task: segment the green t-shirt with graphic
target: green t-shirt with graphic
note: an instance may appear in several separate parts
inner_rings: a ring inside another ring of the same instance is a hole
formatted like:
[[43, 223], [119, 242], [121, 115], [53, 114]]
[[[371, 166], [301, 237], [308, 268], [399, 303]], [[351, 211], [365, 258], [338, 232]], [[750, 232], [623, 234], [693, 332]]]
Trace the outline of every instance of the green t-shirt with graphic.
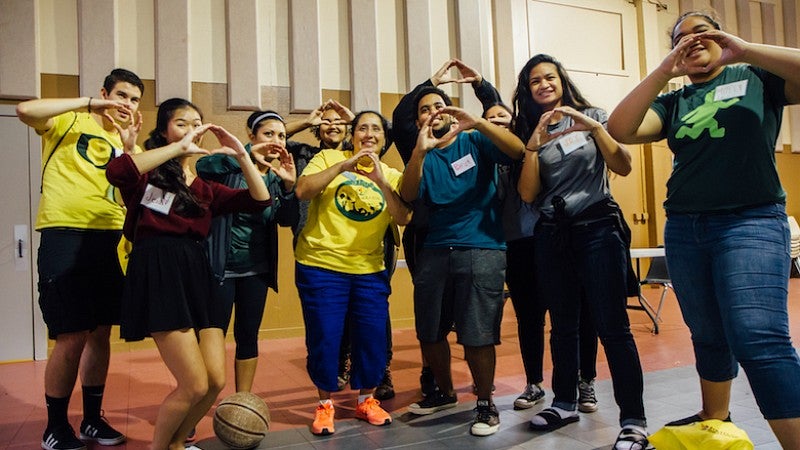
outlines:
[[661, 118], [668, 144], [674, 154], [673, 171], [667, 183], [667, 198], [664, 205], [667, 212], [690, 213], [707, 213], [724, 212], [757, 205], [785, 202], [785, 193], [781, 186], [775, 162], [774, 149], [779, 132], [783, 109], [787, 102], [784, 92], [784, 80], [759, 68], [746, 65], [727, 66], [716, 78], [708, 82], [689, 85], [656, 98], [650, 108]]

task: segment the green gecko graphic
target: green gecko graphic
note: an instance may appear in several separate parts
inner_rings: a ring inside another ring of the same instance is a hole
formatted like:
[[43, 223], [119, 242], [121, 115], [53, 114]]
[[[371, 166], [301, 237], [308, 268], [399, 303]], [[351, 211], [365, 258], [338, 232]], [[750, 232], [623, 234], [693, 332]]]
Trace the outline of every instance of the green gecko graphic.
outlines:
[[688, 136], [696, 140], [705, 129], [709, 129], [709, 135], [713, 138], [722, 138], [725, 134], [725, 128], [720, 128], [714, 117], [718, 110], [727, 108], [738, 102], [739, 98], [732, 99], [727, 101], [713, 101], [715, 90], [712, 90], [705, 95], [703, 104], [699, 106], [680, 119], [687, 125], [682, 125], [676, 134], [676, 138], [681, 138]]

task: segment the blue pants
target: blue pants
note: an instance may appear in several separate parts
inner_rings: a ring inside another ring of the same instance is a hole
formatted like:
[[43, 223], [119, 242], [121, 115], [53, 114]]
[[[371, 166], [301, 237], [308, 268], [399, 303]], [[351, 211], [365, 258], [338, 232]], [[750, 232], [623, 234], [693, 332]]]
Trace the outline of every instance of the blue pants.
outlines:
[[762, 413], [767, 420], [800, 417], [800, 361], [790, 339], [787, 307], [788, 281], [790, 270], [790, 236], [784, 205], [777, 204], [752, 208], [734, 213], [713, 215], [670, 213], [665, 228], [665, 244], [668, 267], [684, 319], [691, 332], [698, 374], [703, 379], [714, 382], [726, 381], [736, 377], [739, 362], [745, 371]]
[[306, 331], [307, 369], [312, 382], [323, 391], [334, 392], [338, 390], [337, 377], [340, 346], [345, 325], [345, 317], [349, 315], [351, 344], [351, 371], [350, 386], [354, 389], [367, 389], [376, 387], [383, 377], [387, 359], [386, 325], [388, 316], [388, 298], [390, 291], [387, 271], [363, 275], [353, 275], [313, 267], [296, 263], [296, 284], [301, 301]]

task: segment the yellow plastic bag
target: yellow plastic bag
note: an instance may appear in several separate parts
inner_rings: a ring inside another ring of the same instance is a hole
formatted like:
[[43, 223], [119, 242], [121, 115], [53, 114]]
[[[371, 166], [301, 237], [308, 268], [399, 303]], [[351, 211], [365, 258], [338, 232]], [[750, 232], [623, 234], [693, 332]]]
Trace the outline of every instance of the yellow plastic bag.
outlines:
[[754, 446], [745, 431], [740, 429], [732, 423], [714, 419], [713, 419], [682, 426], [665, 426], [655, 433], [648, 437], [649, 442], [658, 450], [753, 450]]
[[127, 268], [130, 254], [133, 248], [133, 243], [130, 241], [123, 235], [120, 240], [117, 247], [117, 251], [119, 263], [123, 274], [127, 274]]

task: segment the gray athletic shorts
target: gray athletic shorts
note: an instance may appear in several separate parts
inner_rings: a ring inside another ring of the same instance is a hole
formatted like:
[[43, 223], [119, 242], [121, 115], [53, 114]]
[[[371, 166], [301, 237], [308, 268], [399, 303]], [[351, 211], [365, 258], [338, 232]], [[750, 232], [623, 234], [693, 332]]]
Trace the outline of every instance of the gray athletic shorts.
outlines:
[[496, 345], [500, 343], [500, 328], [504, 301], [503, 297], [506, 262], [505, 250], [459, 248], [424, 248], [418, 256], [414, 282], [414, 302], [417, 337], [422, 343], [434, 343], [445, 339], [455, 323], [457, 342], [466, 346]]

